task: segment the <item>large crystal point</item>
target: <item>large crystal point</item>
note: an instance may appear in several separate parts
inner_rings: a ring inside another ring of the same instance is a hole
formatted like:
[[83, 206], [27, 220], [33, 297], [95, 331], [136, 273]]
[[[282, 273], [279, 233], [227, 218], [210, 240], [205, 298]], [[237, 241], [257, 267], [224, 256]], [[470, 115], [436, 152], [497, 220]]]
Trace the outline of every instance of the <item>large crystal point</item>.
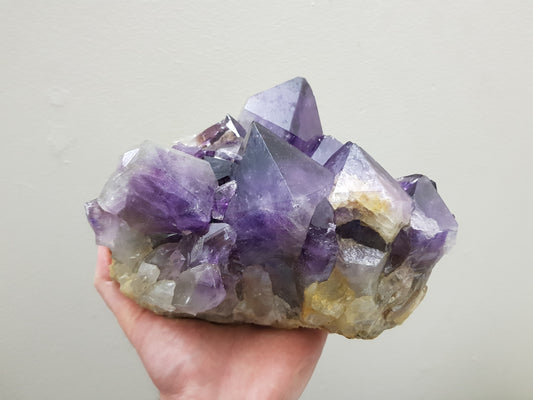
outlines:
[[125, 153], [98, 198], [85, 204], [85, 211], [98, 243], [111, 249], [113, 259], [109, 276], [120, 284], [120, 290], [141, 305], [167, 317], [193, 317], [220, 323], [250, 323], [286, 328], [304, 327], [325, 329], [352, 338], [372, 338], [405, 320], [425, 295], [428, 278], [435, 264], [455, 241], [457, 222], [437, 192], [435, 183], [423, 175], [411, 175], [395, 180], [361, 148], [352, 142], [343, 144], [332, 136], [323, 136], [314, 96], [306, 79], [296, 78], [249, 98], [238, 121], [228, 115], [220, 122], [206, 129], [187, 143], [176, 143], [169, 149], [160, 148], [149, 142]]
[[353, 220], [358, 220], [378, 233], [386, 243], [390, 243], [402, 227], [409, 223], [413, 206], [411, 198], [405, 193], [397, 182], [369, 155], [361, 148], [354, 143], [348, 142], [335, 153], [324, 166], [329, 169], [336, 175], [335, 186], [329, 196], [329, 200], [336, 212], [336, 224], [340, 226]]
[[249, 129], [254, 121], [259, 123], [307, 154], [311, 154], [316, 147], [322, 135], [322, 129], [315, 98], [309, 84], [304, 78], [298, 77], [263, 92], [256, 94], [248, 99], [240, 115], [239, 120], [245, 129]]
[[236, 191], [229, 204], [223, 221], [232, 225], [237, 233], [237, 244], [241, 261], [246, 265], [259, 264], [278, 258], [294, 259], [300, 254], [310, 222], [316, 207], [330, 192], [333, 182], [333, 174], [260, 125], [254, 123], [245, 141], [245, 148], [242, 159], [235, 171]]
[[144, 234], [169, 233], [189, 231], [205, 231], [209, 226], [214, 199], [214, 194], [217, 184], [213, 171], [208, 163], [179, 151], [172, 149], [167, 150], [159, 148], [146, 140], [135, 154], [121, 164], [119, 168], [105, 186], [98, 199], [98, 204], [103, 210], [124, 220], [130, 227]]

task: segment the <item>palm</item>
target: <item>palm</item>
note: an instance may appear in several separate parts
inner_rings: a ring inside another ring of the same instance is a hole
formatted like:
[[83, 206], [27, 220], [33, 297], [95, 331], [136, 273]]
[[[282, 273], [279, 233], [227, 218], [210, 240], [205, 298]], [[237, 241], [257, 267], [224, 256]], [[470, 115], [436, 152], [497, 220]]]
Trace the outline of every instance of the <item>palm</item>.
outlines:
[[218, 325], [196, 320], [181, 319], [173, 320], [158, 316], [142, 308], [121, 294], [116, 283], [110, 280], [107, 266], [111, 263], [109, 250], [100, 247], [95, 278], [95, 286], [117, 318], [121, 326], [138, 353], [149, 375], [164, 398], [258, 398], [287, 399], [296, 398], [300, 395], [309, 379], [319, 357], [327, 334], [322, 331], [306, 329], [285, 330], [246, 325], [236, 326]]

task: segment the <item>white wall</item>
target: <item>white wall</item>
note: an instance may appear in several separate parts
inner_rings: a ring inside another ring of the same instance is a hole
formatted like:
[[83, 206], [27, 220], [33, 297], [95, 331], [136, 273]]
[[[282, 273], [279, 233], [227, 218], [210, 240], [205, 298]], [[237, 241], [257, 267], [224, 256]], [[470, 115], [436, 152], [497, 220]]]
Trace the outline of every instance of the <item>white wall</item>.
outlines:
[[361, 144], [395, 176], [421, 171], [438, 181], [440, 191], [461, 224], [457, 247], [436, 267], [426, 299], [405, 324], [372, 341], [349, 340], [332, 335], [303, 399], [524, 399], [532, 397], [531, 364], [533, 345], [531, 240], [531, 160], [533, 117], [533, 1], [267, 1], [38, 1], [0, 1], [0, 156], [2, 260], [0, 266], [0, 398], [10, 399], [154, 399], [158, 396], [132, 349], [91, 285], [95, 254], [94, 237], [83, 215], [82, 202], [96, 197], [121, 153], [148, 137], [165, 146], [178, 138], [194, 134], [230, 113], [237, 115], [247, 96], [298, 75], [307, 77], [315, 91], [325, 132]]

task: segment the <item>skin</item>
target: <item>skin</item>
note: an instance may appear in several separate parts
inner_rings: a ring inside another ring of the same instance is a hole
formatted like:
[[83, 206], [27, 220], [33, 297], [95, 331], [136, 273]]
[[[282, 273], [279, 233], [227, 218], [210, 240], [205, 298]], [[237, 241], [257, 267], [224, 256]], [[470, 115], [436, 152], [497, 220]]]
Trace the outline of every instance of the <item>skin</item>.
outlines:
[[142, 308], [121, 293], [118, 284], [109, 277], [109, 266], [111, 262], [111, 253], [107, 248], [99, 246], [94, 284], [97, 290], [117, 319], [119, 324], [137, 352], [150, 377], [160, 393], [161, 399], [298, 399], [309, 380], [321, 354], [327, 335], [324, 331], [303, 328], [290, 330], [276, 329], [251, 325], [219, 325], [192, 319], [167, 319]]

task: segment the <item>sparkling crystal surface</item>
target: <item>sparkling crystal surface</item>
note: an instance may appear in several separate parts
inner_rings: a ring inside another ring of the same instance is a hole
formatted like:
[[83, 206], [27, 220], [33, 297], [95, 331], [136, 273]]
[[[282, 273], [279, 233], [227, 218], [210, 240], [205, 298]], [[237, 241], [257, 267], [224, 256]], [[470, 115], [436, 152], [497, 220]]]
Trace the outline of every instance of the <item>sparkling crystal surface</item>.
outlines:
[[313, 93], [305, 78], [296, 78], [249, 98], [238, 120], [228, 116], [185, 143], [176, 143], [169, 149], [161, 148], [148, 141], [125, 153], [98, 198], [85, 204], [85, 211], [98, 243], [111, 249], [114, 263], [110, 267], [111, 277], [120, 283], [121, 291], [143, 306], [168, 317], [193, 317], [219, 323], [250, 323], [287, 328], [305, 327], [320, 328], [352, 338], [374, 338], [383, 331], [403, 322], [425, 295], [428, 278], [436, 262], [453, 246], [457, 232], [456, 220], [437, 192], [435, 183], [423, 175], [411, 175], [396, 180], [359, 146], [351, 142], [344, 143], [323, 134]]

